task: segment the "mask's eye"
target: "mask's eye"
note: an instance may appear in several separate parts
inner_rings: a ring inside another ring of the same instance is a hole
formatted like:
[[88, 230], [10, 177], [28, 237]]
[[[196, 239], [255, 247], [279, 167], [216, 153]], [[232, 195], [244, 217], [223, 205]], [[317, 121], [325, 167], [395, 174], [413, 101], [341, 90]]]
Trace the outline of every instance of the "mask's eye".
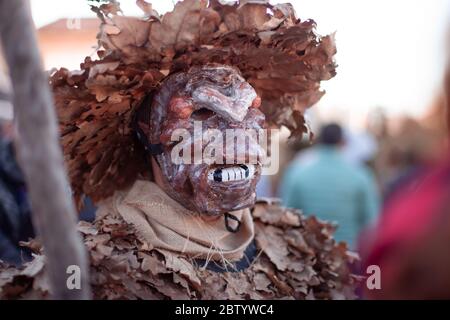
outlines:
[[214, 115], [216, 113], [206, 108], [201, 108], [197, 110], [196, 110], [191, 114], [191, 118], [195, 120], [205, 120]]
[[193, 107], [191, 103], [188, 98], [182, 97], [176, 97], [178, 96], [171, 98], [169, 105], [169, 113], [175, 117], [181, 119], [188, 119], [193, 111]]

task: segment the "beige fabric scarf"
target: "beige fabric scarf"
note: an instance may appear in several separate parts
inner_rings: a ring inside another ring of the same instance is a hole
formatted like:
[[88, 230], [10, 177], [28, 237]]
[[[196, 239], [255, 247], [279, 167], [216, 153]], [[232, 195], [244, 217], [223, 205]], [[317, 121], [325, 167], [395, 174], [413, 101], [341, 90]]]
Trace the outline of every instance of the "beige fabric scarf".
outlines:
[[160, 188], [154, 182], [139, 180], [127, 191], [117, 192], [111, 197], [100, 204], [97, 215], [101, 216], [108, 214], [118, 215], [134, 227], [140, 239], [146, 242], [155, 248], [168, 250], [186, 255], [192, 258], [220, 261], [235, 261], [242, 258], [245, 250], [254, 238], [254, 226], [250, 210], [246, 209], [232, 212], [242, 223], [237, 233], [231, 233], [226, 229], [223, 215], [213, 219], [207, 218], [188, 210], [171, 198]]

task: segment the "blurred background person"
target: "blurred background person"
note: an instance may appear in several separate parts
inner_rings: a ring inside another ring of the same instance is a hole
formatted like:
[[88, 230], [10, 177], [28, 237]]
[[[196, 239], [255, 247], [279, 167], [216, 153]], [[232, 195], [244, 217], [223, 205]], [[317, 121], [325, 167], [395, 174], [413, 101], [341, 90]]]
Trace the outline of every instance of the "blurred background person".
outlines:
[[293, 161], [285, 171], [280, 188], [280, 192], [284, 205], [300, 209], [306, 214], [316, 215], [320, 219], [337, 222], [338, 227], [334, 237], [339, 241], [346, 241], [351, 248], [355, 247], [358, 234], [361, 230], [377, 217], [379, 208], [379, 198], [375, 181], [369, 169], [362, 165], [356, 165], [348, 160], [342, 151], [344, 145], [343, 132], [342, 128], [336, 124], [328, 124], [323, 127], [320, 133], [318, 144], [307, 150], [305, 156]]
[[12, 96], [10, 84], [2, 54], [0, 52], [0, 259], [10, 264], [19, 265], [30, 258], [30, 252], [19, 245], [19, 241], [25, 241], [34, 236], [31, 219], [30, 207], [27, 200], [25, 186], [24, 178], [15, 158], [13, 143], [14, 135], [14, 130], [12, 120], [12, 109], [11, 100]]
[[437, 160], [440, 156], [444, 144], [438, 135], [423, 125], [424, 122], [410, 117], [404, 117], [397, 120], [395, 124], [395, 128], [388, 133], [380, 142], [380, 148], [375, 161], [375, 167], [383, 195], [384, 203], [388, 203], [393, 196], [405, 186], [414, 184], [428, 164]]
[[[420, 136], [408, 135], [409, 139], [416, 142], [417, 138], [421, 142], [419, 148], [423, 150], [428, 150], [432, 142], [440, 144], [441, 160], [432, 164], [433, 157], [429, 157], [420, 171], [415, 174], [415, 178], [398, 185], [395, 192], [385, 204], [382, 217], [379, 222], [371, 245], [363, 256], [363, 261], [366, 268], [373, 265], [378, 266], [381, 273], [381, 288], [377, 290], [365, 289], [366, 297], [374, 299], [450, 299], [450, 158], [448, 139], [450, 135], [450, 56], [449, 56], [443, 91], [438, 97], [429, 114], [424, 120], [422, 125], [427, 128], [440, 129], [437, 133], [442, 132], [445, 127], [445, 138], [435, 133], [433, 141], [423, 141], [425, 135], [422, 130]], [[450, 45], [446, 52], [450, 53]]]
[[372, 265], [379, 266], [381, 274], [381, 288], [377, 290], [370, 290], [366, 287], [366, 297], [374, 299], [450, 299], [450, 253], [449, 249], [450, 239], [450, 157], [446, 157], [442, 162], [434, 167], [423, 170], [413, 184], [404, 184], [397, 192], [396, 196], [387, 203], [375, 233], [374, 240], [367, 253], [363, 255], [365, 268]]
[[31, 212], [29, 203], [27, 198], [24, 177], [15, 159], [13, 144], [12, 140], [13, 132], [12, 122], [3, 119], [0, 123], [0, 259], [11, 264], [19, 265], [31, 257], [28, 249], [24, 249], [19, 245], [20, 241], [26, 241], [35, 236], [34, 235], [31, 219]]

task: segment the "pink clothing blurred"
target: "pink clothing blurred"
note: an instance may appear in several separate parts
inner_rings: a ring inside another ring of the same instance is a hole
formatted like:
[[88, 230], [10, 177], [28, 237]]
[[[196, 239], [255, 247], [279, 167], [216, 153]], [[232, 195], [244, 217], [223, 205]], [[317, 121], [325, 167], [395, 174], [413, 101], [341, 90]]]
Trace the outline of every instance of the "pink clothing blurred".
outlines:
[[368, 251], [364, 260], [365, 269], [370, 265], [378, 265], [381, 270], [381, 290], [366, 290], [366, 295], [370, 298], [395, 299], [400, 298], [412, 299], [421, 298], [450, 298], [450, 156], [435, 167], [425, 171], [419, 179], [415, 179], [416, 183], [413, 187], [405, 187], [397, 193], [387, 204], [383, 214], [370, 242]]

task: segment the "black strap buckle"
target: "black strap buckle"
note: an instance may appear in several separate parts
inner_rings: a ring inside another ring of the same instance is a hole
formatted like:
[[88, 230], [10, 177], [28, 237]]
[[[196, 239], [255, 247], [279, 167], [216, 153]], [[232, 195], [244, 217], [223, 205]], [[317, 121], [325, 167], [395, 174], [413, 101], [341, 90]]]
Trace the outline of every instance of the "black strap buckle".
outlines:
[[140, 142], [144, 147], [145, 151], [151, 155], [158, 155], [163, 153], [163, 146], [161, 143], [155, 144], [150, 144], [146, 136], [138, 124], [135, 129], [136, 134], [138, 139]]
[[[225, 213], [224, 215], [225, 219], [225, 226], [228, 231], [232, 233], [237, 233], [239, 230], [241, 225], [241, 221], [235, 216], [229, 213]], [[237, 221], [237, 226], [235, 228], [231, 227], [229, 219], [234, 220], [236, 223]]]

